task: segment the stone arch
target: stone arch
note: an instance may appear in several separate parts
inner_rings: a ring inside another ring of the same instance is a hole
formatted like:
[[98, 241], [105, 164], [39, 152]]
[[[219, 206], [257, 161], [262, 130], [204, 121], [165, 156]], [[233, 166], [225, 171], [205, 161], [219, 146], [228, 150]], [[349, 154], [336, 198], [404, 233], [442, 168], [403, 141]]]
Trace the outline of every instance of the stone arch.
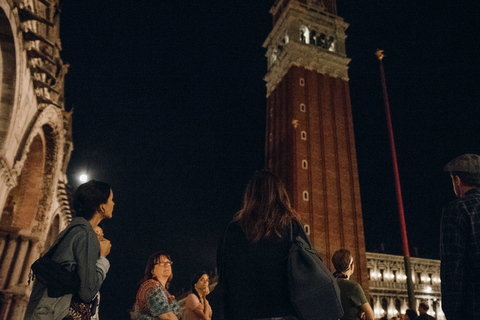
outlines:
[[18, 231], [22, 229], [29, 229], [37, 211], [39, 202], [41, 195], [41, 188], [44, 176], [45, 158], [45, 145], [43, 137], [39, 134], [36, 134], [29, 146], [29, 151], [26, 156], [24, 164], [16, 186], [10, 191], [4, 208], [0, 222], [0, 228], [4, 230], [13, 231]]
[[19, 172], [17, 184], [9, 193], [0, 222], [0, 229], [12, 232], [18, 232], [41, 238], [45, 234], [50, 218], [46, 216], [55, 196], [54, 188], [56, 184], [59, 164], [58, 159], [63, 159], [63, 151], [59, 146], [63, 145], [63, 116], [62, 111], [54, 107], [47, 107], [40, 114], [27, 139], [20, 159], [15, 165], [14, 171]]
[[10, 125], [13, 109], [15, 96], [16, 82], [16, 69], [17, 61], [16, 57], [14, 36], [12, 30], [9, 20], [4, 10], [0, 6], [0, 150], [4, 148], [4, 144], [7, 136]]
[[50, 106], [43, 110], [35, 126], [37, 131], [41, 133], [45, 141], [45, 156], [44, 177], [41, 188], [42, 192], [35, 218], [32, 230], [31, 235], [40, 239], [44, 238], [51, 219], [48, 215], [55, 197], [55, 188], [58, 177], [60, 162], [63, 158], [63, 154], [64, 136], [63, 114], [60, 109]]
[[308, 44], [310, 39], [309, 38], [309, 30], [305, 25], [301, 25], [299, 29], [299, 39], [301, 43]]

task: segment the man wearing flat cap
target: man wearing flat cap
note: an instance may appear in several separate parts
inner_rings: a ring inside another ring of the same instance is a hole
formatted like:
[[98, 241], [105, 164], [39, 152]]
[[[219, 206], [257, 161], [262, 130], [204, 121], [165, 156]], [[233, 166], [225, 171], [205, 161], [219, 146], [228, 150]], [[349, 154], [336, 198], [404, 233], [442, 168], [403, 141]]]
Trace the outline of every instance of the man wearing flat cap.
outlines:
[[444, 171], [449, 172], [451, 177], [454, 191], [458, 199], [446, 205], [443, 210], [441, 224], [440, 251], [441, 255], [441, 274], [442, 308], [448, 320], [464, 319], [475, 320], [480, 320], [480, 156], [473, 154], [464, 154], [452, 160], [445, 166]]

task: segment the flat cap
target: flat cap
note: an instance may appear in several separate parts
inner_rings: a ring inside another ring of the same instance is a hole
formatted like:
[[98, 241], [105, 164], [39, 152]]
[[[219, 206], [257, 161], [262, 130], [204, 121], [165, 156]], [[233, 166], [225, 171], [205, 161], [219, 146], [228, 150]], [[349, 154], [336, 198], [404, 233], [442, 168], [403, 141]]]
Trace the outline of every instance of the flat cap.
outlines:
[[480, 176], [480, 156], [475, 154], [465, 154], [455, 158], [445, 165], [444, 171], [449, 172], [461, 172], [466, 173], [472, 176]]

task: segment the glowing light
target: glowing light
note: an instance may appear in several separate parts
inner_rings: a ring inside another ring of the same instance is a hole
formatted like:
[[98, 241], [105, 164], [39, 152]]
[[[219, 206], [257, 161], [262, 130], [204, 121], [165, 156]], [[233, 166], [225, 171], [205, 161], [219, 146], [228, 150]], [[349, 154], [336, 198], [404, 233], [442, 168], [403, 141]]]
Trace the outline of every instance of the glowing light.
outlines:
[[88, 180], [88, 176], [85, 174], [81, 174], [79, 177], [79, 181], [82, 182], [82, 183], [87, 181]]
[[432, 292], [432, 288], [429, 286], [427, 286], [425, 290], [427, 292]]

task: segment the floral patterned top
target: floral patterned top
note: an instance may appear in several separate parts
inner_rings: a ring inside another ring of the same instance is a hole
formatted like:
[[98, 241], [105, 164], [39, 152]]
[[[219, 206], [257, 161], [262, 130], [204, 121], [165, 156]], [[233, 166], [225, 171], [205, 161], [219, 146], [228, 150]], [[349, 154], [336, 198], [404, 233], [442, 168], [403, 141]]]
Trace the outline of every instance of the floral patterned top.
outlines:
[[136, 297], [136, 301], [134, 311], [134, 319], [139, 320], [150, 320], [157, 319], [161, 315], [172, 311], [177, 317], [179, 314], [179, 305], [168, 292], [161, 283], [154, 279], [150, 279], [144, 282], [143, 282], [138, 291]]

